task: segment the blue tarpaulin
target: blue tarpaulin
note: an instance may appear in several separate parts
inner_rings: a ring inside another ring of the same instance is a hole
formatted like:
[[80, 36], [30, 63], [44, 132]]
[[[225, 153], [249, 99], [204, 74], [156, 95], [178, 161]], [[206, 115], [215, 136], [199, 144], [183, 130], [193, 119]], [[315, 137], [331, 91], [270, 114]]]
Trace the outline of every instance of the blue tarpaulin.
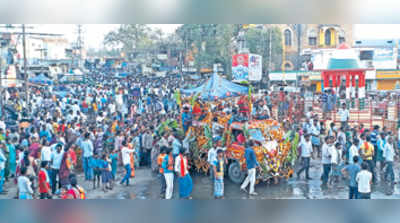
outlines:
[[53, 85], [53, 81], [51, 80], [43, 74], [41, 74], [37, 76], [29, 79], [29, 82], [37, 84]]
[[234, 96], [244, 95], [248, 94], [248, 87], [242, 86], [231, 82], [223, 78], [216, 74], [213, 74], [212, 77], [200, 86], [195, 88], [189, 89], [182, 89], [181, 92], [182, 94], [189, 95], [193, 94], [194, 95], [200, 93], [200, 98], [204, 100], [214, 100], [217, 98], [224, 98]]

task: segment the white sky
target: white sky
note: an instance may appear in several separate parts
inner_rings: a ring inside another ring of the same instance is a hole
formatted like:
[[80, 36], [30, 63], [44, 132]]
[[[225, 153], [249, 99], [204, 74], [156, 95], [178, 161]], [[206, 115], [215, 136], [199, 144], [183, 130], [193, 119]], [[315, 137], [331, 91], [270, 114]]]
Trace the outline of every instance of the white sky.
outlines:
[[[353, 35], [354, 39], [373, 39], [400, 38], [400, 24], [363, 24], [361, 25], [355, 25]], [[96, 48], [101, 47], [104, 35], [109, 31], [118, 27], [118, 25], [114, 24], [86, 24], [88, 25], [83, 25], [85, 46], [90, 47]], [[54, 24], [50, 25], [34, 25], [32, 32], [45, 32], [62, 34], [71, 41], [74, 41], [77, 37], [77, 26], [68, 24]], [[150, 26], [154, 28], [160, 28], [166, 33], [171, 33], [175, 31], [179, 24], [151, 24]]]

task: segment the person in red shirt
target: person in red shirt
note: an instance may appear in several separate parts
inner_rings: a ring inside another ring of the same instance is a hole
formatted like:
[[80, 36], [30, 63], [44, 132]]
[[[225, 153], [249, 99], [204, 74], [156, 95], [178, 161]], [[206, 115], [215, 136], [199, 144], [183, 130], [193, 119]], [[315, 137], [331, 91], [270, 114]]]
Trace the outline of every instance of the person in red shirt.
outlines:
[[244, 133], [240, 133], [237, 137], [237, 141], [240, 145], [244, 144], [245, 140], [246, 140], [243, 134]]
[[75, 167], [77, 164], [77, 156], [75, 151], [76, 149], [76, 145], [75, 144], [71, 145], [71, 146], [68, 151], [69, 154], [72, 162], [72, 166]]
[[41, 161], [41, 168], [38, 175], [38, 181], [39, 187], [40, 199], [51, 199], [51, 192], [50, 188], [49, 179], [50, 179], [47, 171], [48, 162], [47, 161], [43, 161], [42, 163]]

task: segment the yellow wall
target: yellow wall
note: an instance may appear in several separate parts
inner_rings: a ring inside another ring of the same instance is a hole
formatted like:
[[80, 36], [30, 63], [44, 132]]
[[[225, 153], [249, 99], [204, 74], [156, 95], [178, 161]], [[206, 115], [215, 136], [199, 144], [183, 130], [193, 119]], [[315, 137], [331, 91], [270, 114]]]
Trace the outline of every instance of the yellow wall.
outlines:
[[331, 33], [331, 39], [330, 46], [332, 46], [336, 45], [336, 39], [335, 30], [334, 29], [330, 29]]
[[377, 83], [377, 89], [380, 90], [393, 90], [395, 89], [396, 81], [397, 80], [378, 80]]

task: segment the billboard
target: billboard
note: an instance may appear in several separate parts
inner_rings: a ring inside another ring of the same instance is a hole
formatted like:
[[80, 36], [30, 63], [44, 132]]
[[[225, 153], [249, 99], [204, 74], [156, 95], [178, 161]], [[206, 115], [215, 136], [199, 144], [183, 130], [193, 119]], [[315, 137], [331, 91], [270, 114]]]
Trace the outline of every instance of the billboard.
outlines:
[[249, 70], [249, 55], [247, 54], [237, 54], [232, 56], [232, 79], [235, 81], [246, 81], [248, 80]]
[[248, 79], [251, 81], [260, 81], [262, 78], [262, 56], [254, 54], [250, 54], [249, 57], [249, 72]]

